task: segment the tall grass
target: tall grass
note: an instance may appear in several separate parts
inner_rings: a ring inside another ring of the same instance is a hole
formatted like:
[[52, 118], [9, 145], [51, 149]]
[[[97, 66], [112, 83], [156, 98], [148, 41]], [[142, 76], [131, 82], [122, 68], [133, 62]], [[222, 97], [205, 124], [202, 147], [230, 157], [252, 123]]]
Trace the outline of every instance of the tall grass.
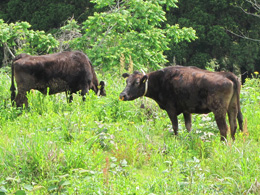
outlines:
[[260, 137], [260, 88], [259, 79], [255, 78], [247, 81], [242, 90], [241, 95], [242, 111], [247, 124], [246, 133], [237, 132], [235, 143], [229, 137], [227, 142], [220, 142], [220, 136], [213, 115], [193, 115], [193, 132], [187, 133], [182, 117], [179, 116], [180, 133], [177, 138], [170, 134], [171, 124], [167, 114], [163, 111], [151, 100], [145, 99], [145, 109], [140, 109], [141, 99], [128, 102], [120, 102], [118, 99], [119, 93], [124, 89], [125, 81], [116, 75], [97, 75], [107, 82], [107, 96], [99, 98], [91, 91], [85, 101], [78, 94], [74, 94], [74, 100], [70, 105], [66, 101], [65, 94], [45, 96], [37, 92], [28, 94], [29, 104], [29, 109], [18, 109], [11, 107], [9, 90], [10, 82], [8, 71], [1, 71], [0, 77], [0, 193], [11, 194], [18, 193], [25, 194], [203, 194], [260, 194], [260, 149], [259, 145]]

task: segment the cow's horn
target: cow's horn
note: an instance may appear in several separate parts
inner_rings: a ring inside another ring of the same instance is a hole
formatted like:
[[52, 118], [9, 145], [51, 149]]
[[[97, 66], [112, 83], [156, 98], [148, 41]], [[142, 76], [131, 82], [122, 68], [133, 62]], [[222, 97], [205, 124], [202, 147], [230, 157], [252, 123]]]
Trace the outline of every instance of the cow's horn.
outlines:
[[146, 75], [146, 74], [142, 68], [141, 70], [144, 75]]

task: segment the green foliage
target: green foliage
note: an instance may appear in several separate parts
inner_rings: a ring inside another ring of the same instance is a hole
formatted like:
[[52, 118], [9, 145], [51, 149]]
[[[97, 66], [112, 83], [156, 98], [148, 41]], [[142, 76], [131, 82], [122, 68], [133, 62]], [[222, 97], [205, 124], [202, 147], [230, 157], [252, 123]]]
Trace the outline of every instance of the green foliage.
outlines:
[[[244, 71], [254, 72], [256, 66], [256, 62], [259, 56], [258, 54], [260, 50], [259, 49], [259, 43], [255, 42], [249, 42], [246, 40], [242, 40], [241, 39], [240, 44], [234, 44], [232, 45], [232, 49], [230, 53], [231, 59], [234, 65], [235, 64], [239, 64], [241, 66], [242, 63], [243, 65], [242, 67]], [[243, 71], [242, 73], [244, 73]]]
[[160, 68], [163, 63], [167, 62], [163, 52], [169, 49], [169, 44], [171, 40], [174, 42], [179, 42], [185, 40], [190, 41], [196, 38], [194, 29], [188, 28], [181, 28], [177, 25], [166, 25], [162, 29], [162, 24], [166, 23], [165, 12], [163, 9], [164, 4], [168, 7], [176, 7], [174, 1], [144, 1], [140, 0], [122, 1], [108, 1], [96, 0], [92, 3], [96, 3], [96, 8], [108, 11], [96, 12], [84, 22], [81, 28], [83, 32], [81, 37], [74, 39], [70, 42], [72, 48], [86, 51], [95, 65], [100, 65], [105, 69], [118, 69], [119, 61], [121, 55], [124, 54], [127, 63], [129, 63], [130, 58], [133, 60], [134, 66], [137, 70], [144, 67], [154, 69]]
[[5, 3], [1, 3], [0, 18], [2, 18], [6, 21], [10, 22], [23, 21], [27, 21], [32, 25], [32, 29], [37, 30], [43, 30], [47, 32], [53, 29], [59, 28], [68, 18], [73, 17], [81, 22], [87, 19], [88, 16], [94, 12], [93, 5], [90, 1], [80, 0], [54, 0], [56, 1], [51, 0], [47, 0], [43, 1], [39, 0], [29, 0], [25, 1], [21, 0], [11, 0]]
[[[250, 121], [248, 124], [247, 128], [250, 130], [249, 133], [255, 135], [253, 134], [257, 134], [260, 126], [259, 123], [259, 121], [257, 120], [260, 115], [260, 110], [259, 112], [260, 104], [260, 77], [258, 72], [254, 72], [252, 76], [252, 79], [246, 79], [246, 81], [244, 85], [243, 84], [243, 89], [241, 93], [241, 99], [243, 110], [249, 115], [245, 116], [246, 120]], [[259, 140], [260, 137], [256, 137], [253, 139]], [[252, 119], [248, 119], [251, 115]]]
[[186, 65], [194, 65], [200, 67], [205, 68], [210, 61], [216, 59], [219, 65], [219, 70], [227, 70], [235, 72], [240, 68], [242, 73], [247, 71], [251, 72], [256, 69], [259, 59], [259, 42], [250, 41], [234, 35], [230, 31], [257, 39], [260, 37], [259, 30], [259, 18], [246, 14], [237, 6], [241, 6], [248, 10], [254, 10], [251, 4], [246, 1], [210, 0], [212, 1], [187, 0], [183, 0], [178, 3], [178, 9], [173, 9], [169, 12], [167, 12], [167, 19], [169, 24], [174, 24], [178, 23], [181, 26], [189, 26], [196, 30], [198, 39], [192, 42], [188, 45], [185, 43], [170, 43], [171, 47], [170, 51], [166, 51], [167, 59], [172, 63], [174, 58], [177, 64]]
[[7, 24], [1, 18], [0, 20], [0, 46], [5, 46], [10, 48], [13, 52], [15, 54], [23, 53], [34, 54], [42, 53], [51, 52], [58, 46], [58, 42], [51, 34], [47, 34], [43, 31], [38, 31], [30, 30], [31, 25], [27, 22], [19, 22]]
[[[259, 43], [236, 36], [230, 32], [256, 40], [260, 38], [259, 12], [259, 8], [248, 1], [238, 0], [183, 0], [179, 2], [175, 0], [161, 0], [151, 1], [133, 0], [129, 1], [101, 0], [86, 1], [82, 0], [51, 1], [29, 0], [25, 1], [19, 0], [2, 0], [0, 4], [0, 18], [7, 22], [25, 21], [29, 22], [34, 30], [44, 30], [48, 32], [52, 32], [55, 37], [60, 37], [55, 33], [61, 31], [68, 36], [65, 40], [59, 39], [61, 44], [56, 51], [71, 49], [84, 50], [90, 57], [95, 65], [111, 70], [118, 71], [119, 58], [124, 53], [126, 65], [134, 61], [135, 68], [156, 69], [165, 64], [193, 65], [204, 68], [214, 59], [219, 63], [219, 70], [229, 70], [237, 73], [249, 71], [249, 76], [257, 67], [259, 63]], [[44, 45], [43, 50], [39, 49], [30, 51], [30, 53], [47, 53]], [[72, 18], [77, 25], [65, 24], [67, 18]], [[194, 40], [194, 30], [184, 27], [192, 27], [196, 32], [197, 39], [188, 44], [189, 40]], [[19, 46], [18, 50], [23, 50], [23, 46]], [[62, 25], [66, 29], [59, 29]], [[67, 29], [67, 25], [74, 28]], [[5, 58], [2, 53], [0, 59]]]
[[[119, 93], [123, 90], [125, 83], [124, 79], [106, 73], [103, 79], [107, 82], [106, 88], [107, 92], [107, 97], [97, 97], [91, 90], [84, 103], [79, 93], [74, 95], [74, 101], [70, 104], [66, 103], [65, 94], [45, 96], [36, 91], [28, 94], [29, 108], [21, 110], [11, 107], [9, 87], [10, 83], [9, 69], [1, 69], [0, 78], [1, 82], [0, 123], [0, 192], [10, 194], [131, 194], [259, 194], [259, 172], [260, 110], [259, 103], [260, 91], [259, 74], [255, 73], [253, 79], [248, 79], [241, 89], [241, 102], [246, 128], [244, 133], [237, 132], [235, 143], [229, 137], [227, 142], [222, 143], [213, 115], [193, 115], [193, 130], [190, 134], [186, 131], [183, 119], [179, 117], [180, 132], [178, 137], [174, 137], [167, 131], [171, 129], [171, 124], [167, 114], [163, 111], [152, 101], [148, 99], [123, 102], [118, 100]], [[143, 100], [145, 104], [145, 109], [140, 109], [140, 105]], [[102, 78], [99, 73], [97, 78]]]

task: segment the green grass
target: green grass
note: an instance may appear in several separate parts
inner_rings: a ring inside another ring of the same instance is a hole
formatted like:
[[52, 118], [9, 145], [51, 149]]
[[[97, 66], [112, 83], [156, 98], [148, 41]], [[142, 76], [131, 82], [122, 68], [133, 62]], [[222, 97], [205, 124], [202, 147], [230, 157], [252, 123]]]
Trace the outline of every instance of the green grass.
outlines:
[[260, 194], [260, 188], [260, 85], [259, 80], [255, 79], [248, 80], [242, 89], [241, 95], [242, 111], [247, 124], [246, 133], [237, 132], [235, 143], [228, 137], [228, 142], [220, 142], [220, 136], [213, 115], [193, 115], [193, 130], [190, 134], [186, 131], [182, 116], [179, 116], [179, 137], [170, 134], [171, 124], [166, 112], [162, 111], [152, 100], [145, 98], [145, 109], [140, 109], [141, 99], [128, 102], [122, 102], [118, 100], [119, 93], [124, 89], [125, 81], [117, 75], [97, 75], [107, 82], [107, 96], [100, 98], [95, 96], [92, 91], [83, 103], [80, 95], [74, 95], [74, 101], [70, 104], [66, 103], [65, 94], [59, 94], [51, 96], [44, 96], [37, 92], [28, 94], [30, 108], [21, 110], [11, 107], [10, 100], [10, 74], [2, 70], [0, 76], [0, 194], [101, 194]]

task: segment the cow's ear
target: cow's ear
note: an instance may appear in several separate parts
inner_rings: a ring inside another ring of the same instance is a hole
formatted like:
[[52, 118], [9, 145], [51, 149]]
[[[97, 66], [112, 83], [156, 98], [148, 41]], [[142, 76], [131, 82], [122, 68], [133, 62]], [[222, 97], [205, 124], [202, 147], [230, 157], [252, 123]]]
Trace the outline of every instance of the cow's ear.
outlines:
[[130, 76], [128, 73], [126, 73], [122, 74], [123, 77], [126, 78]]
[[148, 76], [146, 75], [144, 75], [141, 80], [140, 83], [144, 83], [148, 80]]

